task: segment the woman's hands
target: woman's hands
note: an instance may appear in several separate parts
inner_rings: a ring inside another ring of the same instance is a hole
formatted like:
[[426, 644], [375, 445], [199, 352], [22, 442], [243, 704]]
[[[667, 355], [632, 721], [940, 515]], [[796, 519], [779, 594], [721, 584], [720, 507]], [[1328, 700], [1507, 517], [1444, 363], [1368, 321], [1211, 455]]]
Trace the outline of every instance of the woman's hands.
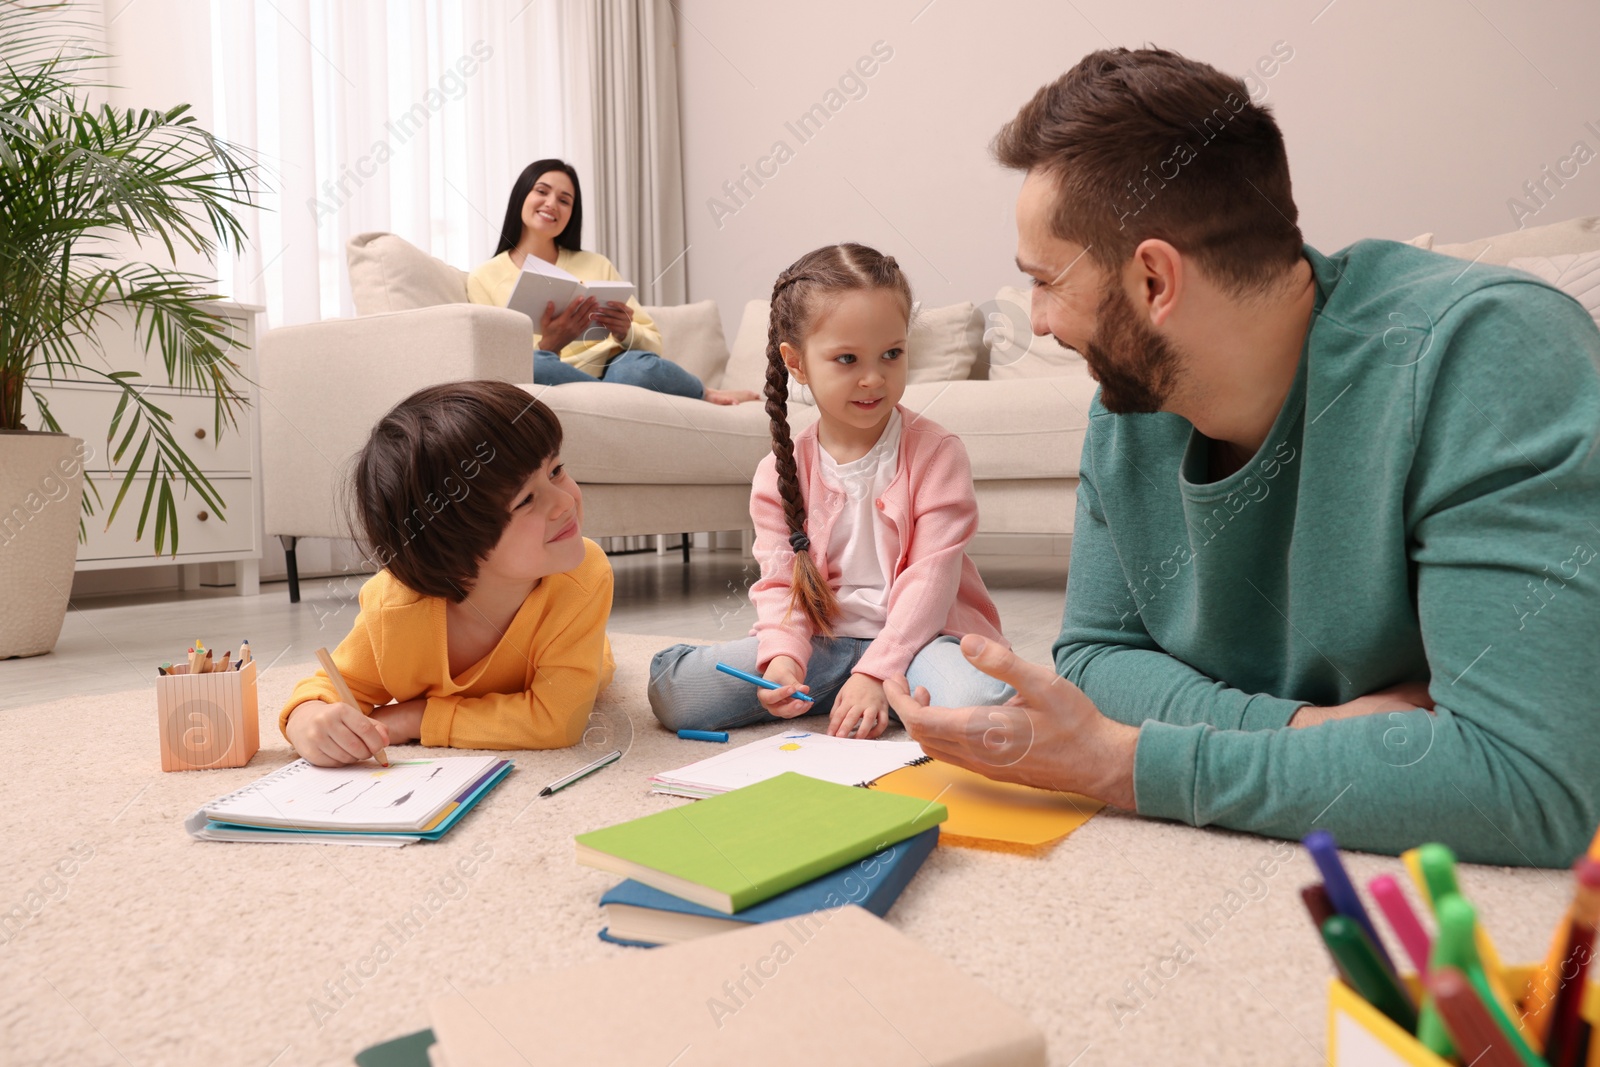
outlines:
[[853, 673], [838, 694], [831, 709], [828, 733], [835, 736], [871, 739], [879, 737], [886, 729], [889, 723], [888, 702], [883, 682], [866, 674]]
[[[549, 302], [540, 321], [540, 338], [539, 345], [542, 349], [559, 354], [565, 347], [581, 336], [596, 319], [597, 300], [591, 296], [571, 302], [564, 311], [558, 314], [553, 302]], [[631, 324], [631, 309], [629, 309], [629, 320]]]
[[387, 745], [404, 743], [420, 739], [421, 718], [427, 699], [419, 698], [377, 709], [369, 717], [348, 704], [312, 700], [304, 701], [292, 711], [286, 727], [287, 737], [299, 755], [313, 765], [327, 767], [347, 765], [370, 758]]
[[598, 307], [591, 317], [592, 321], [604, 327], [613, 339], [625, 347], [631, 328], [634, 316], [633, 308], [625, 303], [610, 301]]
[[809, 696], [809, 687], [804, 684], [804, 669], [790, 657], [779, 655], [771, 660], [763, 676], [767, 680], [776, 683], [782, 687], [776, 690], [759, 689], [757, 693], [758, 700], [767, 711], [777, 717], [790, 718], [802, 715], [813, 708], [814, 704], [793, 698], [796, 692], [806, 692]]

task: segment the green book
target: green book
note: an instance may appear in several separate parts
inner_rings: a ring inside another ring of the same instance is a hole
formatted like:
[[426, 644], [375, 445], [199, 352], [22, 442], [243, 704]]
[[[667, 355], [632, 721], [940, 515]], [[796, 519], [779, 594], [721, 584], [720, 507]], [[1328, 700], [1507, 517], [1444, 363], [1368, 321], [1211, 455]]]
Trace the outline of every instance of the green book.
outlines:
[[943, 805], [919, 799], [825, 782], [790, 772], [726, 793], [576, 837], [578, 863], [615, 873], [726, 914], [733, 914], [945, 822], [948, 811]]

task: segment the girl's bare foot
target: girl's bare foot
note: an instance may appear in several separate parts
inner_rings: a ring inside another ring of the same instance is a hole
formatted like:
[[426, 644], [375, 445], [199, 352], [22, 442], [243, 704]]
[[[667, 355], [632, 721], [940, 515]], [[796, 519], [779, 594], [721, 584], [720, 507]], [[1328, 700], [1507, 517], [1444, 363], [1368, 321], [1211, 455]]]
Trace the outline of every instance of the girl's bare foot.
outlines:
[[730, 406], [758, 400], [759, 398], [756, 393], [745, 390], [725, 390], [705, 388], [703, 399], [714, 404]]

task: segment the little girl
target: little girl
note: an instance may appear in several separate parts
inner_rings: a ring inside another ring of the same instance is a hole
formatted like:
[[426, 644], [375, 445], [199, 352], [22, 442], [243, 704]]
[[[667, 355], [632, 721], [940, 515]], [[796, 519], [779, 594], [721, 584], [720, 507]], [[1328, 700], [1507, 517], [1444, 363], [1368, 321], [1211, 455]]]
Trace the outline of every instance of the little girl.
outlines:
[[420, 741], [423, 745], [497, 749], [566, 747], [580, 741], [597, 695], [612, 678], [614, 666], [605, 630], [612, 602], [612, 570], [601, 549], [581, 536], [582, 493], [560, 460], [561, 426], [549, 409], [512, 384], [467, 381], [429, 387], [404, 400], [378, 422], [358, 459], [354, 488], [361, 527], [381, 571], [363, 585], [352, 631], [331, 654], [360, 707], [343, 704], [322, 670], [298, 684], [280, 716], [280, 728], [299, 754], [314, 765], [331, 766], [359, 761], [392, 744]]
[[[905, 351], [911, 302], [909, 284], [893, 258], [858, 244], [842, 244], [811, 251], [781, 274], [772, 291], [766, 388], [773, 447], [754, 477], [751, 505], [761, 576], [749, 591], [758, 616], [750, 638], [714, 646], [677, 645], [655, 654], [648, 693], [656, 717], [670, 729], [717, 729], [815, 713], [828, 713], [830, 735], [877, 738], [890, 722], [883, 680], [902, 674], [928, 690], [932, 703], [949, 707], [1002, 704], [1014, 692], [971, 666], [960, 652], [959, 636], [970, 631], [1009, 648], [1000, 631], [998, 613], [964, 548], [975, 533], [978, 515], [967, 454], [959, 438], [898, 404], [907, 385]], [[820, 418], [791, 441], [786, 408], [789, 376], [811, 389]], [[777, 690], [764, 690], [714, 670], [717, 661], [779, 684]]]

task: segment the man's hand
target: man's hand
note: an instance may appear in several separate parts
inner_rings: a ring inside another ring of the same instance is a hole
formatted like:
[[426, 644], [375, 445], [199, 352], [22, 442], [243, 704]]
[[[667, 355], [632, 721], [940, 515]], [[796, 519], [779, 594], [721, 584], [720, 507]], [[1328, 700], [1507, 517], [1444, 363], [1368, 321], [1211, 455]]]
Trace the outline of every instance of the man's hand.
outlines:
[[331, 767], [350, 764], [369, 758], [390, 743], [390, 736], [383, 722], [369, 717], [348, 704], [309, 700], [301, 703], [292, 711], [286, 726], [286, 736], [300, 756], [316, 766]]
[[880, 736], [889, 724], [888, 705], [883, 683], [869, 675], [853, 673], [837, 695], [831, 710], [828, 733], [834, 736], [870, 739]]
[[1389, 712], [1422, 709], [1430, 712], [1434, 711], [1434, 703], [1429, 693], [1427, 683], [1411, 682], [1402, 684], [1361, 697], [1341, 705], [1329, 707], [1301, 706], [1291, 718], [1288, 725], [1293, 728], [1307, 728], [1338, 719]]
[[1054, 790], [1076, 792], [1130, 810], [1135, 808], [1133, 776], [1138, 729], [1104, 717], [1080, 689], [1058, 676], [1053, 669], [1020, 660], [1013, 651], [969, 633], [960, 643], [968, 662], [1014, 688], [1018, 694], [1005, 705], [951, 709], [928, 706], [928, 692], [921, 687], [912, 695], [903, 675], [884, 682], [886, 697], [911, 735], [929, 755], [995, 779]]
[[809, 687], [803, 684], [805, 672], [796, 661], [786, 656], [776, 656], [769, 663], [763, 677], [780, 685], [778, 690], [759, 689], [757, 694], [758, 700], [769, 713], [782, 718], [790, 718], [800, 716], [815, 708], [814, 703], [794, 699], [795, 692], [809, 692]]
[[557, 313], [553, 302], [549, 302], [540, 321], [540, 338], [539, 345], [542, 349], [559, 354], [561, 350], [581, 336], [591, 323], [598, 303], [592, 296], [572, 302], [562, 313]]

